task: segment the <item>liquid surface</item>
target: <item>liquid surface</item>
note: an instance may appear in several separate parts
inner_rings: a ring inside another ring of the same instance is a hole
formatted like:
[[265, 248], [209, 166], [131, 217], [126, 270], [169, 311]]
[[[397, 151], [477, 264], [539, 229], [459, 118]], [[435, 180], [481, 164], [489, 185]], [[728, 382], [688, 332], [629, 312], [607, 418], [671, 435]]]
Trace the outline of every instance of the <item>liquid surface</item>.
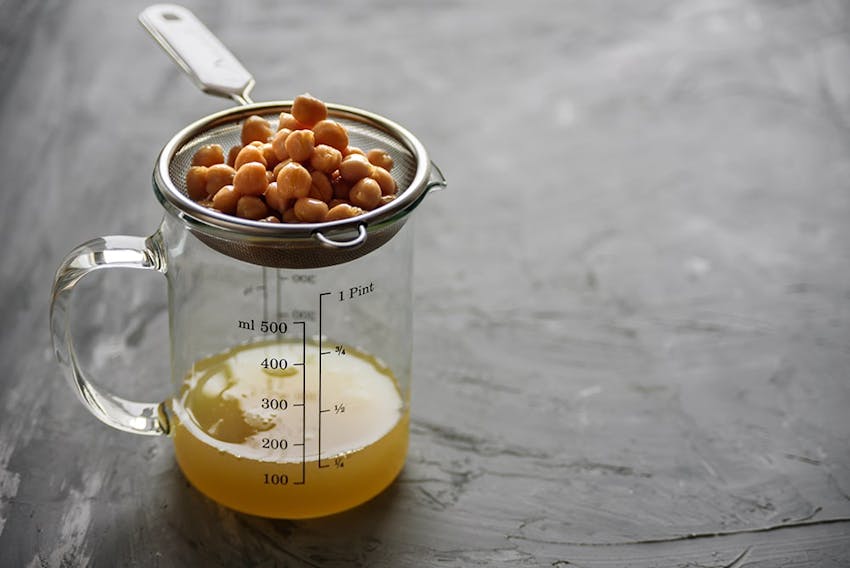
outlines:
[[256, 515], [283, 518], [300, 518], [324, 515], [350, 508], [376, 495], [395, 478], [403, 466], [408, 440], [408, 414], [392, 373], [371, 357], [347, 347], [322, 344], [326, 354], [320, 355], [316, 343], [287, 342], [248, 344], [197, 362], [183, 384], [179, 400], [175, 402], [174, 444], [177, 460], [186, 477], [205, 495], [233, 509]]

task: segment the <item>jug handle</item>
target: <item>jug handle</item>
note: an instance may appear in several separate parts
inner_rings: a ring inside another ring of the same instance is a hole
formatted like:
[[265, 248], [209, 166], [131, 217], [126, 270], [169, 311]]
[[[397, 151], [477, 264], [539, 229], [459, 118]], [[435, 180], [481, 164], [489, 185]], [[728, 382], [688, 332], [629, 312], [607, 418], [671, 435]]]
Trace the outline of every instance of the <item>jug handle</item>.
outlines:
[[76, 286], [84, 276], [96, 270], [108, 268], [132, 268], [165, 272], [165, 262], [161, 250], [158, 233], [149, 238], [126, 236], [108, 236], [94, 239], [79, 246], [66, 256], [56, 273], [53, 286], [50, 313], [50, 324], [54, 351], [71, 387], [89, 411], [106, 424], [124, 431], [148, 435], [168, 434], [168, 418], [162, 403], [143, 403], [126, 400], [95, 386], [80, 366], [71, 335], [71, 299]]

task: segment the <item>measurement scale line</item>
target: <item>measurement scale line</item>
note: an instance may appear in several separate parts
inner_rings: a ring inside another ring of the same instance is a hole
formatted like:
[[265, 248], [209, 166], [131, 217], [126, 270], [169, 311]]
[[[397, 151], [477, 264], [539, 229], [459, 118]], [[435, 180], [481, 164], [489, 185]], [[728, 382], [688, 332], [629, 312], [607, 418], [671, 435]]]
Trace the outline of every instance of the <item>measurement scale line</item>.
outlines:
[[322, 365], [323, 339], [323, 332], [322, 328], [323, 322], [323, 303], [324, 297], [330, 295], [330, 292], [323, 292], [319, 294], [318, 334], [318, 345], [320, 355], [318, 359], [318, 403], [319, 413], [318, 418], [317, 439], [318, 447], [317, 451], [318, 457], [318, 469], [329, 467], [329, 464], [322, 464], [322, 405]]
[[302, 376], [302, 399], [300, 403], [293, 405], [302, 407], [302, 440], [300, 444], [293, 444], [296, 446], [300, 446], [302, 450], [301, 463], [302, 474], [300, 482], [292, 482], [297, 485], [305, 484], [306, 480], [306, 363], [306, 325], [305, 321], [295, 321], [293, 325], [300, 325], [302, 338], [302, 353], [301, 362], [295, 364], [301, 366]]
[[267, 272], [268, 270], [265, 266], [261, 267], [262, 275], [263, 299], [263, 315], [264, 319], [269, 320], [268, 303], [268, 276]]
[[276, 314], [277, 318], [282, 318], [281, 299], [282, 294], [281, 291], [281, 272], [279, 269], [275, 271], [275, 286]]

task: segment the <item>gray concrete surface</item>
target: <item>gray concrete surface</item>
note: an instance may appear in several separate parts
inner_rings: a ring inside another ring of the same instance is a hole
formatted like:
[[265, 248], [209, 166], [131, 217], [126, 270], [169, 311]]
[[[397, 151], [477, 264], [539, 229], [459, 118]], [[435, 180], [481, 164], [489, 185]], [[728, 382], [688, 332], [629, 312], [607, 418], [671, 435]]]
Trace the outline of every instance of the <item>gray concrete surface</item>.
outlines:
[[[168, 440], [135, 437], [100, 425], [72, 396], [51, 353], [47, 318], [52, 273], [72, 246], [101, 234], [151, 234], [162, 215], [148, 182], [158, 149], [178, 128], [229, 103], [202, 95], [164, 56], [134, 20], [145, 2], [0, 2], [0, 173], [2, 339], [0, 354], [0, 566], [712, 566], [847, 566], [850, 562], [850, 8], [845, 1], [690, 0], [543, 2], [186, 2], [257, 76], [256, 99], [288, 99], [301, 92], [376, 111], [405, 125], [423, 141], [451, 184], [416, 212], [415, 361], [410, 455], [401, 479], [373, 502], [331, 518], [299, 522], [267, 520], [233, 513], [202, 497], [180, 475]], [[168, 397], [166, 294], [159, 277], [124, 273], [90, 277], [80, 292], [78, 311], [91, 319], [75, 329], [86, 366], [107, 385], [130, 397]]]

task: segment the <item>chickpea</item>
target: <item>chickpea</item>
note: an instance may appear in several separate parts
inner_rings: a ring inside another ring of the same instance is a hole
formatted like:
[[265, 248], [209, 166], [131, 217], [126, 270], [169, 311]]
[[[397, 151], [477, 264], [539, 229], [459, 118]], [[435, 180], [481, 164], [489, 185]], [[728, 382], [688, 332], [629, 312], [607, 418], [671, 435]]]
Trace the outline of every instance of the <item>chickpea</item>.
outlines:
[[321, 200], [326, 203], [330, 202], [333, 198], [334, 191], [329, 178], [323, 173], [318, 171], [311, 172], [312, 183], [309, 197]]
[[392, 169], [394, 161], [387, 151], [380, 149], [371, 149], [366, 154], [368, 161], [374, 165], [383, 168], [388, 171]]
[[186, 177], [186, 183], [187, 193], [190, 198], [194, 200], [199, 200], [204, 198], [208, 195], [206, 189], [208, 168], [205, 166], [191, 166], [187, 172]]
[[226, 162], [227, 165], [234, 166], [237, 155], [241, 151], [242, 147], [241, 145], [234, 145], [229, 150]]
[[267, 168], [274, 168], [281, 160], [277, 156], [271, 143], [264, 143], [260, 148], [260, 152], [261, 151], [266, 164]]
[[223, 213], [232, 215], [236, 213], [237, 207], [237, 203], [242, 195], [236, 191], [233, 185], [227, 185], [218, 190], [212, 198], [212, 207]]
[[304, 127], [289, 113], [284, 111], [280, 113], [279, 117], [279, 121], [278, 130], [288, 129], [292, 131], [299, 129]]
[[280, 161], [284, 161], [290, 157], [285, 145], [285, 141], [292, 131], [285, 128], [277, 132], [271, 142], [274, 153]]
[[304, 126], [311, 127], [317, 123], [327, 118], [328, 114], [325, 103], [309, 94], [309, 92], [296, 97], [293, 102], [291, 113], [294, 118]]
[[323, 221], [334, 221], [346, 219], [362, 214], [363, 210], [357, 207], [353, 207], [347, 203], [340, 203], [330, 208]]
[[262, 195], [268, 187], [265, 165], [259, 162], [250, 162], [243, 165], [237, 171], [233, 179], [233, 186], [241, 195], [250, 196], [255, 196]]
[[310, 130], [295, 130], [285, 139], [285, 148], [290, 158], [296, 161], [303, 162], [308, 160], [312, 154], [315, 146], [315, 140], [314, 133]]
[[357, 154], [351, 154], [343, 159], [340, 164], [339, 169], [340, 174], [344, 180], [350, 183], [354, 183], [371, 175], [373, 167], [364, 156]]
[[276, 181], [278, 175], [281, 169], [287, 164], [292, 162], [292, 160], [287, 158], [287, 159], [281, 162], [275, 166], [272, 172], [274, 178], [275, 179], [271, 181]]
[[331, 182], [333, 189], [333, 197], [347, 202], [349, 198], [350, 188], [351, 188], [350, 184], [337, 174], [331, 177]]
[[361, 155], [366, 156], [366, 154], [363, 150], [358, 147], [349, 146], [343, 151], [343, 155], [346, 156], [353, 154], [357, 154]]
[[289, 201], [279, 188], [277, 182], [271, 182], [268, 186], [264, 194], [267, 204], [273, 209], [281, 213], [285, 211], [289, 202]]
[[391, 174], [387, 170], [380, 166], [374, 166], [371, 178], [377, 181], [381, 189], [382, 195], [394, 195], [398, 189], [395, 181]]
[[238, 171], [241, 167], [243, 165], [250, 162], [257, 162], [262, 163], [265, 168], [268, 165], [262, 151], [258, 147], [251, 145], [243, 147], [237, 156], [233, 167]]
[[314, 149], [310, 159], [310, 166], [319, 171], [326, 173], [331, 173], [339, 167], [342, 159], [342, 155], [340, 151], [334, 147], [323, 144], [319, 144]]
[[262, 199], [256, 196], [251, 195], [247, 195], [239, 198], [237, 203], [236, 214], [240, 217], [253, 220], [259, 220], [269, 215], [268, 207]]
[[295, 213], [294, 208], [289, 208], [283, 212], [282, 217], [282, 221], [285, 223], [298, 223], [299, 221]]
[[199, 201], [198, 200], [198, 205], [208, 208], [213, 208], [212, 200], [210, 199], [204, 199]]
[[226, 185], [233, 184], [234, 178], [237, 170], [225, 164], [217, 164], [207, 168], [207, 177], [206, 190], [208, 195], [212, 196], [220, 189]]
[[260, 219], [261, 222], [274, 223], [279, 223], [281, 222], [279, 218], [274, 215], [270, 215], [262, 219]]
[[381, 197], [380, 206], [381, 206], [385, 205], [395, 200], [396, 199], [396, 195], [384, 195]]
[[313, 126], [313, 130], [317, 144], [324, 144], [335, 148], [341, 152], [345, 150], [348, 146], [349, 140], [346, 129], [342, 125], [335, 121], [326, 119], [320, 121]]
[[321, 222], [325, 217], [328, 212], [327, 204], [321, 200], [308, 197], [298, 198], [293, 207], [296, 217], [303, 222]]
[[197, 166], [210, 166], [221, 163], [225, 161], [222, 147], [217, 144], [208, 144], [202, 146], [197, 150], [192, 159], [192, 165]]
[[286, 198], [299, 198], [308, 196], [312, 185], [312, 177], [306, 168], [296, 162], [291, 162], [282, 167], [278, 175], [277, 182], [278, 188]]
[[380, 204], [381, 196], [381, 188], [375, 180], [370, 178], [363, 178], [356, 183], [351, 189], [349, 197], [351, 204], [366, 210], [372, 210]]
[[244, 121], [241, 132], [241, 141], [243, 146], [255, 141], [263, 143], [267, 142], [273, 136], [273, 131], [267, 120], [257, 115], [252, 115]]

